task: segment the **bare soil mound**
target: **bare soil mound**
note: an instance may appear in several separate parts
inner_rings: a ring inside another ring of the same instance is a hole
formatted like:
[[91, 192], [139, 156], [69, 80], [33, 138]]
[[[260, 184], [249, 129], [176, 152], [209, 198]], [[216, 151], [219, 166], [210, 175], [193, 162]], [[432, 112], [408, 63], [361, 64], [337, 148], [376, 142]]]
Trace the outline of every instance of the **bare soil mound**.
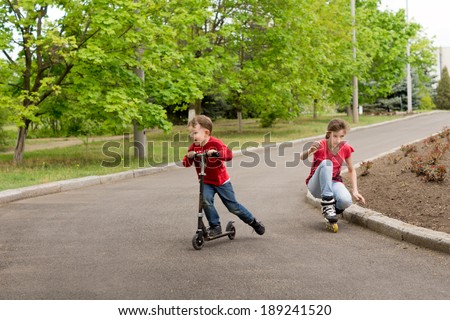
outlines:
[[370, 162], [363, 162], [357, 170], [358, 174], [358, 186], [360, 193], [366, 198], [366, 207], [396, 219], [418, 226], [438, 231], [450, 233], [450, 129], [444, 128], [441, 133], [414, 144], [402, 146], [400, 150]]

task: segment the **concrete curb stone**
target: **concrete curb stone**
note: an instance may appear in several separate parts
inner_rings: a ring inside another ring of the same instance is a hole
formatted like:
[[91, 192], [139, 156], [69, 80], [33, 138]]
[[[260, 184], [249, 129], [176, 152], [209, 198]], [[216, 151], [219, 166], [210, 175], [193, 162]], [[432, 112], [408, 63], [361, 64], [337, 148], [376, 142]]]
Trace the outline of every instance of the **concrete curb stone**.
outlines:
[[177, 167], [177, 164], [170, 164], [164, 167], [156, 167], [131, 170], [112, 174], [97, 176], [90, 176], [53, 182], [32, 186], [2, 191], [0, 193], [0, 204], [3, 204], [24, 199], [41, 196], [78, 189], [91, 186], [116, 182], [122, 180], [141, 177], [169, 170]]
[[[405, 241], [422, 247], [447, 253], [450, 253], [450, 234], [443, 232], [436, 231], [412, 225], [386, 216], [381, 213], [353, 204], [345, 210], [343, 217], [345, 220], [401, 241]], [[320, 199], [314, 198], [308, 190], [306, 197], [306, 202], [320, 209]]]

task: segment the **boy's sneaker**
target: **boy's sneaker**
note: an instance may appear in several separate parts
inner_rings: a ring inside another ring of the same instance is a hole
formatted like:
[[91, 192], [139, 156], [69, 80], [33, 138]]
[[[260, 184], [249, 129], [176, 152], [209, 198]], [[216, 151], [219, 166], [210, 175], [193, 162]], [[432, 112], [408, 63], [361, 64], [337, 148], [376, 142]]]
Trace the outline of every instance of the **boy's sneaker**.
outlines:
[[208, 236], [212, 238], [213, 237], [215, 237], [221, 234], [222, 234], [222, 232], [221, 225], [216, 225], [218, 226], [208, 228]]
[[254, 219], [254, 220], [250, 225], [258, 235], [263, 235], [265, 232], [265, 227], [261, 222]]
[[321, 203], [322, 207], [322, 213], [323, 215], [330, 223], [334, 223], [338, 221], [338, 218], [336, 214], [335, 204], [335, 200], [334, 199], [328, 200], [322, 199]]

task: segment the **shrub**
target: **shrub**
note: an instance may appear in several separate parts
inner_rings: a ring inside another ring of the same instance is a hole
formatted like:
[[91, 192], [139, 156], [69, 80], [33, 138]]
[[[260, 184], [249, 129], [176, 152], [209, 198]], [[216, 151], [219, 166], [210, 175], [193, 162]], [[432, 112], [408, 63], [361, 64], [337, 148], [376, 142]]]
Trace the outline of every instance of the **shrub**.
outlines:
[[265, 112], [267, 113], [263, 113], [260, 118], [261, 127], [263, 128], [267, 128], [272, 127], [272, 125], [276, 122], [277, 118], [277, 114], [274, 112]]
[[436, 107], [430, 95], [429, 94], [425, 94], [420, 100], [420, 104], [419, 109], [424, 110], [431, 110], [435, 108]]
[[439, 137], [443, 138], [447, 138], [447, 140], [450, 139], [450, 127], [449, 129], [446, 125], [442, 130], [439, 134], [438, 133]]
[[417, 152], [417, 147], [414, 145], [402, 145], [400, 150], [403, 152], [405, 157], [407, 157], [409, 154]]
[[361, 176], [365, 176], [369, 174], [370, 173], [369, 171], [372, 167], [373, 166], [373, 162], [371, 161], [367, 161], [365, 162], [361, 162], [360, 166], [362, 170], [361, 175]]
[[415, 157], [411, 159], [411, 168], [410, 166], [411, 171], [417, 174], [417, 176], [423, 175], [425, 171], [425, 166], [427, 165], [426, 160], [422, 157]]
[[429, 165], [424, 168], [424, 172], [425, 180], [428, 181], [441, 182], [444, 180], [447, 173], [447, 169], [445, 166], [441, 165]]
[[445, 153], [448, 149], [450, 145], [450, 143], [449, 142], [445, 143], [436, 143], [432, 148], [431, 153], [430, 151], [428, 163], [433, 165], [438, 163], [437, 162], [444, 156]]
[[438, 165], [438, 163], [443, 157], [445, 153], [450, 147], [450, 142], [442, 143], [437, 142], [437, 139], [430, 139], [430, 138], [426, 141], [433, 141], [434, 143], [431, 147], [431, 151], [425, 156], [416, 156], [411, 159], [411, 166], [410, 168], [412, 172], [416, 173], [417, 176], [423, 176], [426, 181], [442, 182], [444, 180], [447, 173], [447, 168], [442, 165]]
[[436, 105], [438, 109], [450, 110], [450, 79], [447, 67], [444, 67], [442, 71], [441, 79], [439, 80], [438, 85], [436, 91], [437, 92], [436, 97]]

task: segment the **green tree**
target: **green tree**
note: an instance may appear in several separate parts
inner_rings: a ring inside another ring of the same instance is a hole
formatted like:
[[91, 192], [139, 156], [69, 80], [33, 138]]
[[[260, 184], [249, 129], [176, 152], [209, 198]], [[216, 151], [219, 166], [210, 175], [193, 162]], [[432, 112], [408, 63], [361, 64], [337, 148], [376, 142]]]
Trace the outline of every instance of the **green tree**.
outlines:
[[177, 106], [176, 110], [185, 110], [191, 106], [197, 105], [213, 86], [214, 80], [214, 72], [223, 64], [219, 59], [224, 60], [214, 43], [214, 30], [209, 30], [208, 21], [212, 14], [209, 0], [195, 0], [185, 1], [170, 1], [150, 18], [161, 26], [161, 36], [153, 40], [159, 45], [152, 50], [146, 50], [144, 57], [149, 63], [146, 79], [146, 91], [152, 101], [165, 106]]
[[360, 103], [373, 103], [377, 98], [384, 97], [391, 93], [393, 86], [399, 83], [405, 76], [405, 68], [408, 61], [406, 51], [408, 40], [413, 37], [419, 28], [417, 24], [412, 23], [408, 25], [405, 18], [404, 9], [397, 12], [387, 11], [380, 11], [378, 8], [379, 0], [369, 0], [367, 1], [358, 1], [357, 15], [358, 27], [358, 51], [359, 67], [358, 65], [360, 84]]
[[[142, 43], [151, 43], [152, 39], [158, 36], [159, 29], [147, 18], [147, 13], [154, 12], [167, 1], [135, 2], [124, 0], [100, 1], [80, 1], [46, 0], [40, 1], [24, 0], [19, 2], [5, 1], [0, 2], [0, 47], [8, 62], [8, 67], [12, 76], [8, 80], [8, 88], [3, 91], [2, 108], [9, 108], [19, 129], [14, 159], [19, 164], [23, 158], [27, 133], [31, 123], [40, 121], [52, 108], [49, 104], [63, 94], [65, 103], [61, 103], [58, 107], [63, 109], [66, 116], [78, 119], [82, 124], [88, 124], [86, 131], [98, 123], [105, 126], [118, 127], [126, 127], [135, 120], [145, 126], [154, 126], [167, 127], [163, 108], [155, 104], [149, 103], [142, 84], [133, 72], [133, 68], [139, 67], [142, 62], [136, 56], [136, 46]], [[63, 16], [55, 20], [49, 19], [49, 10], [59, 9]]]
[[214, 13], [208, 24], [214, 35], [214, 43], [217, 50], [222, 54], [222, 67], [215, 72], [216, 87], [211, 89], [212, 93], [218, 96], [222, 96], [230, 101], [236, 111], [239, 122], [239, 131], [242, 130], [241, 122], [242, 114], [249, 111], [255, 111], [255, 107], [260, 105], [255, 100], [266, 93], [263, 91], [264, 83], [269, 80], [261, 74], [264, 70], [262, 59], [263, 52], [269, 49], [269, 34], [273, 21], [272, 12], [269, 7], [272, 3], [252, 0], [243, 1], [213, 1], [212, 9]]
[[308, 14], [305, 20], [310, 22], [300, 21], [301, 25], [295, 28], [301, 33], [296, 37], [301, 41], [297, 49], [298, 60], [296, 63], [302, 83], [297, 87], [299, 94], [304, 98], [298, 102], [314, 105], [314, 109], [327, 104], [346, 104], [350, 101], [352, 93], [351, 82], [352, 76], [356, 71], [357, 66], [353, 60], [352, 47], [352, 23], [350, 2], [345, 0], [337, 0], [335, 1], [311, 1], [307, 10]]
[[[406, 76], [406, 63], [410, 63], [413, 70], [415, 91], [420, 93], [416, 100], [419, 101], [421, 96], [431, 95], [432, 69], [435, 63], [435, 50], [431, 41], [424, 36], [420, 25], [416, 23], [407, 23], [403, 8], [397, 12], [378, 10], [379, 0], [369, 0], [367, 1], [358, 1], [358, 49], [360, 88], [360, 100], [362, 104], [371, 104], [380, 99], [396, 96], [396, 92], [402, 92], [401, 88]], [[408, 62], [406, 49], [409, 41], [411, 54]], [[388, 103], [398, 104], [399, 101], [392, 101]]]
[[450, 79], [447, 67], [444, 67], [441, 74], [441, 78], [438, 83], [436, 101], [436, 105], [437, 109], [450, 110]]
[[[343, 92], [350, 92], [338, 86], [352, 71], [350, 32], [350, 10], [341, 10], [348, 1], [341, 0], [333, 1], [292, 0], [288, 1], [220, 1], [221, 17], [226, 17], [227, 22], [221, 25], [221, 29], [228, 31], [221, 34], [227, 34], [221, 42], [228, 58], [228, 68], [222, 68], [217, 78], [226, 88], [227, 95], [239, 114], [249, 112], [261, 116], [263, 126], [270, 126], [277, 118], [287, 118], [298, 115], [302, 103], [309, 103], [318, 97], [322, 100], [329, 99], [332, 94], [336, 98]], [[225, 4], [230, 6], [225, 10]]]

